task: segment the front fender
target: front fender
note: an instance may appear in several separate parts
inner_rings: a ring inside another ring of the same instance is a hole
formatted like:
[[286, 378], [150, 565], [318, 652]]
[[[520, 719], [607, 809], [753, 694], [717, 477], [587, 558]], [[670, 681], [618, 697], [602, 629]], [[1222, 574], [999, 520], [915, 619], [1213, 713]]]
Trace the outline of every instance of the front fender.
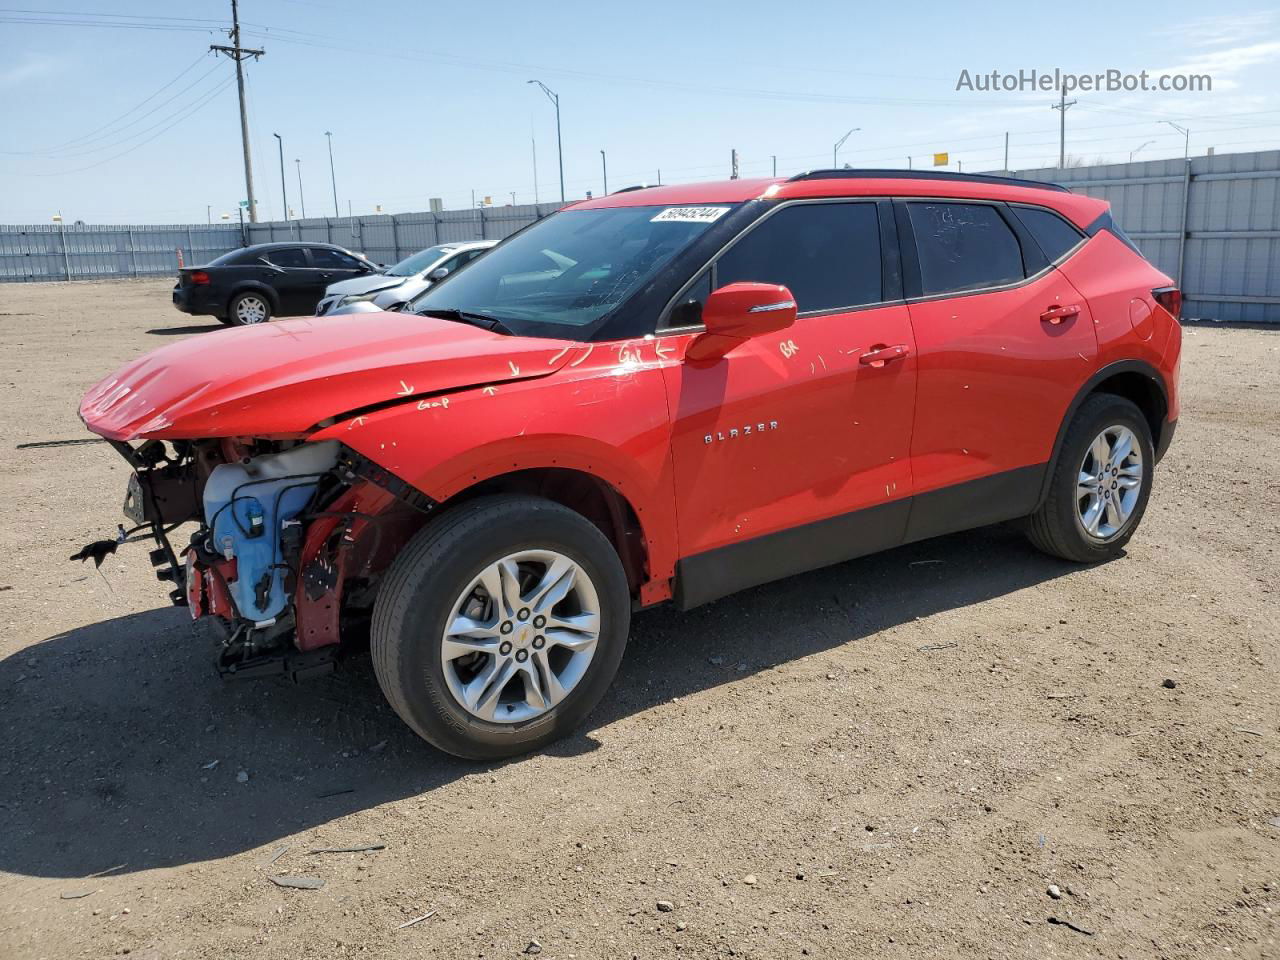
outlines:
[[569, 469], [587, 473], [610, 485], [632, 506], [643, 530], [651, 581], [668, 580], [674, 573], [676, 541], [674, 482], [670, 456], [670, 424], [659, 363], [618, 362], [616, 353], [598, 348], [596, 362], [579, 364], [545, 378], [447, 392], [347, 419], [311, 436], [312, 441], [338, 440], [440, 503], [479, 483], [517, 471], [542, 468]]

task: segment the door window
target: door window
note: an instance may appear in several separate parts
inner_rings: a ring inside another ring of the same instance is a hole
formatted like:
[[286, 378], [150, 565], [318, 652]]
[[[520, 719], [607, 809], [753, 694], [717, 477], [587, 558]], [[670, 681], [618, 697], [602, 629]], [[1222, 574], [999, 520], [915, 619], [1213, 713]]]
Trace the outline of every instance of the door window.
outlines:
[[353, 258], [337, 251], [326, 248], [310, 248], [313, 264], [316, 268], [353, 270], [360, 268], [360, 264]]
[[280, 267], [308, 267], [304, 251], [300, 248], [283, 248], [265, 252], [264, 257], [271, 263]]
[[716, 287], [735, 282], [777, 283], [789, 287], [800, 313], [834, 310], [881, 302], [883, 298], [879, 221], [875, 203], [804, 203], [786, 207], [764, 220], [722, 255], [715, 266]]
[[982, 204], [913, 202], [907, 205], [919, 258], [923, 295], [933, 295], [999, 286], [1022, 280], [1025, 276], [1020, 247], [1016, 236], [995, 207]]

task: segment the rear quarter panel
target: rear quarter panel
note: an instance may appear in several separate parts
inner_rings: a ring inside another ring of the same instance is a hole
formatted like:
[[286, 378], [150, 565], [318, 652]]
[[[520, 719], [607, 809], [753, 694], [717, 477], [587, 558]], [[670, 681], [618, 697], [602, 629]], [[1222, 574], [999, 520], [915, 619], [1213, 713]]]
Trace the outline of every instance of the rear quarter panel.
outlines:
[[1103, 229], [1058, 268], [1089, 303], [1098, 343], [1097, 367], [1101, 369], [1123, 360], [1139, 360], [1158, 370], [1164, 381], [1169, 404], [1169, 418], [1174, 419], [1178, 416], [1177, 381], [1181, 334], [1180, 326], [1153, 298], [1151, 290], [1174, 285], [1172, 280], [1130, 249], [1109, 231]]

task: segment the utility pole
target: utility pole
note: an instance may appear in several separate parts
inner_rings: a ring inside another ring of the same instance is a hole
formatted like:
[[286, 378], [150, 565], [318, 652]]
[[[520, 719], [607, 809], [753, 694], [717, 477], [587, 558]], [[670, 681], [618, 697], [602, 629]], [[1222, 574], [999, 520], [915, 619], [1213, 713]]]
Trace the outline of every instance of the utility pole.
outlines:
[[254, 193], [249, 131], [248, 127], [243, 70], [243, 60], [250, 55], [256, 59], [264, 54], [265, 50], [244, 48], [240, 45], [240, 28], [238, 18], [238, 0], [231, 0], [233, 26], [230, 32], [231, 45], [211, 45], [210, 50], [228, 55], [235, 63], [238, 90], [244, 167], [247, 199], [249, 207], [250, 223], [257, 223], [258, 219]]
[[306, 219], [305, 206], [305, 201], [302, 184], [300, 168], [300, 158], [295, 158], [299, 190], [302, 219]]
[[1060, 100], [1059, 104], [1052, 104], [1051, 108], [1060, 111], [1060, 150], [1059, 169], [1065, 169], [1065, 117], [1067, 109], [1076, 104], [1077, 100], [1066, 101], [1065, 96], [1065, 89], [1063, 89], [1060, 96]]
[[1003, 170], [1008, 173], [1009, 169], [1009, 132], [1006, 131], [1004, 137], [1004, 163]]
[[602, 196], [608, 196], [607, 173], [607, 164], [606, 151], [602, 149], [600, 151], [602, 162], [603, 191]]
[[325, 135], [328, 139], [328, 147], [331, 172], [331, 181], [335, 213], [335, 219], [340, 217], [338, 202], [336, 191], [336, 177], [334, 173], [334, 166], [332, 146], [332, 133], [326, 130]]
[[912, 170], [913, 168], [912, 164], [913, 160], [912, 156], [908, 155], [907, 160], [908, 158], [908, 170]]
[[281, 136], [277, 133], [273, 132], [273, 136], [277, 139], [279, 148], [280, 173], [282, 194], [283, 214], [283, 219], [287, 221], [290, 220], [285, 177], [285, 172], [283, 156], [283, 142]]
[[563, 162], [563, 154], [561, 134], [560, 105], [560, 100], [558, 95], [539, 80], [530, 80], [526, 83], [538, 85], [547, 97], [554, 104], [556, 115], [557, 143], [558, 150], [561, 202], [565, 203], [565, 196]]
[[206, 208], [207, 216], [207, 225], [211, 225], [211, 205], [207, 204]]
[[777, 160], [776, 155], [771, 155], [772, 165], [772, 176], [776, 178], [777, 176]]
[[731, 177], [729, 178], [735, 180], [739, 178], [739, 161], [737, 149], [735, 148], [731, 150]]
[[1170, 121], [1162, 121], [1184, 135], [1184, 161], [1189, 157], [1189, 140], [1190, 130]]

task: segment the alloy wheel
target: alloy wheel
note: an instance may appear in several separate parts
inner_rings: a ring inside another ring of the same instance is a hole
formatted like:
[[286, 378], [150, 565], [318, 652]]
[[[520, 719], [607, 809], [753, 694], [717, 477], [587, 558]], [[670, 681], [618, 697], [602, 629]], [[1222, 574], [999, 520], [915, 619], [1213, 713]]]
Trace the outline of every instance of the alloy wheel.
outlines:
[[441, 661], [447, 686], [458, 704], [476, 718], [497, 723], [519, 723], [540, 716], [562, 702], [583, 679], [594, 655], [600, 635], [600, 601], [586, 570], [565, 555], [551, 550], [527, 550], [508, 555], [485, 567], [465, 588], [452, 607], [441, 642]]
[[236, 314], [238, 322], [244, 325], [263, 323], [267, 317], [267, 310], [265, 302], [256, 296], [243, 296], [236, 305]]
[[1122, 425], [1113, 425], [1102, 430], [1088, 447], [1079, 468], [1076, 494], [1078, 519], [1087, 535], [1101, 541], [1111, 540], [1123, 530], [1140, 499], [1144, 466], [1140, 444], [1132, 430]]

